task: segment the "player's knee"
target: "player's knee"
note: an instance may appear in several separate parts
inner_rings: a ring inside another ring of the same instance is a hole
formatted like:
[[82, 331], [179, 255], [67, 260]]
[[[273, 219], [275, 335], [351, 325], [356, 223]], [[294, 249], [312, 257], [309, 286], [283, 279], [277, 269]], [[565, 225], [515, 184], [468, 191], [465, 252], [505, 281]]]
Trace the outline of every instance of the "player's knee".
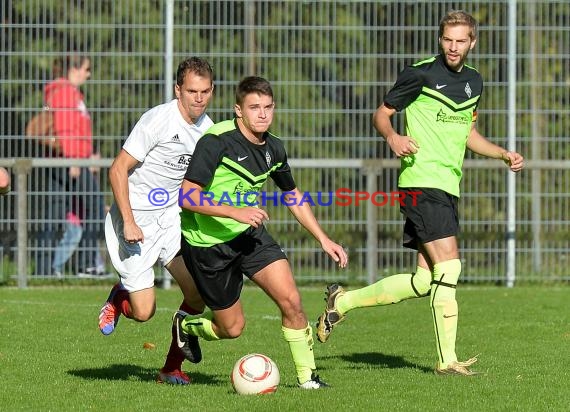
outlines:
[[133, 319], [138, 322], [145, 322], [151, 319], [154, 315], [155, 311], [155, 307], [150, 307], [152, 308], [146, 308], [138, 309], [132, 313], [132, 319]]
[[281, 299], [277, 302], [280, 309], [284, 317], [289, 318], [295, 318], [300, 316], [304, 316], [300, 295], [297, 293], [293, 293], [285, 298]]
[[226, 337], [229, 339], [235, 339], [242, 335], [243, 327], [238, 327], [236, 326], [226, 330]]
[[220, 338], [229, 339], [234, 339], [239, 337], [242, 333], [245, 326], [245, 320], [246, 319], [243, 318], [234, 320], [231, 324], [216, 324], [219, 330], [218, 334]]
[[420, 271], [413, 275], [412, 279], [412, 283], [414, 290], [418, 296], [418, 297], [422, 297], [430, 295], [431, 285], [431, 272], [427, 271]]

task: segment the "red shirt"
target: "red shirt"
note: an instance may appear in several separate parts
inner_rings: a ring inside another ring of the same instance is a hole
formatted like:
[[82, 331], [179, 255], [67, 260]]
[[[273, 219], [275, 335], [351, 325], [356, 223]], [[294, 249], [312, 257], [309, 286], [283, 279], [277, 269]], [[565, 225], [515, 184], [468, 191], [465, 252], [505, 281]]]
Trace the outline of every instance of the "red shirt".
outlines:
[[73, 85], [66, 79], [62, 78], [58, 78], [47, 85], [44, 91], [44, 104], [50, 108], [54, 114], [54, 129], [55, 137], [58, 139], [62, 156], [68, 158], [89, 158], [93, 153], [91, 119], [85, 104], [83, 95], [78, 88]]

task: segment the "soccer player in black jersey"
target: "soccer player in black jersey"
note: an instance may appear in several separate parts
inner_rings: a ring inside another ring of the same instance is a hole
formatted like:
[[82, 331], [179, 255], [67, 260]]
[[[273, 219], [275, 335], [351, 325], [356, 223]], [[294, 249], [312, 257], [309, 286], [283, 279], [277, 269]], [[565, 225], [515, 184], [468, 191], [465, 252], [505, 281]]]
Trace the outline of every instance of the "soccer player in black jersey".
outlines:
[[301, 298], [285, 254], [265, 228], [264, 221], [268, 220], [268, 213], [255, 205], [255, 194], [260, 192], [267, 179], [271, 178], [285, 194], [284, 202], [300, 224], [308, 230], [341, 268], [347, 265], [347, 254], [341, 246], [329, 239], [318, 223], [308, 203], [304, 202], [291, 173], [283, 143], [269, 131], [275, 108], [270, 82], [260, 77], [246, 77], [239, 84], [236, 91], [235, 118], [214, 124], [198, 142], [183, 181], [179, 202], [182, 207], [182, 251], [184, 260], [206, 305], [211, 309], [200, 315], [188, 315], [181, 311], [175, 313], [173, 321], [179, 336], [179, 345], [191, 362], [199, 353], [198, 337], [208, 340], [239, 338], [245, 325], [240, 297], [244, 275], [260, 287], [277, 305], [281, 311], [283, 335], [289, 346], [296, 369], [298, 385], [304, 389], [319, 389], [327, 386], [315, 373], [312, 331], [302, 307]]
[[[318, 340], [325, 343], [336, 324], [343, 320], [346, 313], [354, 308], [392, 304], [411, 298], [430, 296], [430, 304], [435, 330], [438, 361], [435, 372], [442, 375], [471, 375], [475, 373], [468, 368], [477, 360], [472, 358], [464, 362], [458, 361], [455, 350], [458, 310], [455, 292], [461, 269], [457, 242], [458, 226], [457, 204], [460, 193], [459, 186], [462, 174], [461, 170], [466, 148], [478, 154], [504, 161], [513, 173], [523, 169], [523, 158], [519, 153], [505, 150], [489, 141], [476, 130], [477, 109], [483, 86], [481, 76], [475, 69], [465, 64], [466, 58], [476, 43], [476, 20], [465, 11], [451, 11], [440, 21], [439, 36], [440, 52], [437, 56], [423, 60], [405, 68], [398, 76], [397, 80], [374, 115], [374, 126], [385, 139], [396, 156], [402, 159], [399, 180], [400, 190], [421, 193], [414, 198], [407, 196], [402, 211], [406, 219], [404, 229], [404, 246], [417, 250], [417, 267], [414, 273], [392, 275], [364, 288], [348, 291], [337, 285], [329, 285], [326, 292], [326, 308], [318, 320], [317, 333]], [[404, 109], [406, 117], [406, 135], [399, 135], [391, 125], [391, 116]]]

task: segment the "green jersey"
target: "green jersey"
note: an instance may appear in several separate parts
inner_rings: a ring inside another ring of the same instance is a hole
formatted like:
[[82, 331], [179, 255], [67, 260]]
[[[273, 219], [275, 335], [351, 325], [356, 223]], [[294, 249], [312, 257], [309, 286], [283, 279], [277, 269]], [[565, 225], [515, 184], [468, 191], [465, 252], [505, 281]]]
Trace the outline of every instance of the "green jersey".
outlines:
[[[255, 198], [268, 178], [272, 179], [281, 190], [288, 191], [296, 188], [287, 159], [287, 155], [283, 144], [280, 139], [268, 132], [264, 136], [264, 144], [259, 145], [251, 142], [241, 133], [234, 119], [221, 122], [212, 126], [198, 142], [184, 178], [198, 184], [203, 188], [200, 201], [209, 204], [221, 204], [239, 207], [251, 206], [257, 202]], [[182, 234], [191, 246], [207, 247], [226, 242], [236, 237], [251, 226], [230, 218], [210, 216], [183, 209], [181, 213]]]
[[442, 56], [438, 55], [429, 59], [421, 61], [407, 67], [399, 74], [396, 82], [384, 99], [384, 104], [398, 111], [405, 110], [406, 134], [416, 140], [420, 147], [417, 153], [402, 158], [399, 180], [399, 187], [405, 188], [414, 187], [436, 188], [458, 197], [460, 193], [459, 185], [462, 175], [462, 165], [464, 159], [467, 139], [477, 115], [476, 109], [482, 92], [483, 84], [480, 74], [472, 67], [466, 66], [459, 72], [452, 71], [446, 66]]

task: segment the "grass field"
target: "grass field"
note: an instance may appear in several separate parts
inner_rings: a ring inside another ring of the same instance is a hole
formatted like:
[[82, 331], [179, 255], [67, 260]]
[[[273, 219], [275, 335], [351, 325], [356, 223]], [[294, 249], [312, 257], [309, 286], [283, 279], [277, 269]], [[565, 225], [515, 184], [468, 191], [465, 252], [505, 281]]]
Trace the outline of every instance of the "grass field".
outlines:
[[[184, 368], [194, 379], [193, 385], [182, 387], [155, 384], [154, 379], [170, 343], [170, 318], [182, 296], [177, 289], [157, 291], [158, 311], [152, 320], [142, 325], [122, 318], [115, 333], [107, 337], [100, 334], [95, 321], [109, 287], [32, 288], [25, 290], [0, 287], [0, 379], [0, 410], [53, 411], [243, 411], [365, 411], [378, 410], [413, 411], [570, 411], [570, 333], [569, 312], [570, 290], [566, 287], [459, 287], [460, 320], [457, 349], [461, 359], [480, 354], [476, 369], [485, 373], [480, 377], [439, 377], [434, 375], [435, 351], [431, 320], [426, 299], [408, 301], [401, 304], [353, 311], [336, 330], [327, 344], [315, 343], [314, 349], [319, 373], [333, 388], [319, 391], [303, 391], [295, 387], [295, 374], [286, 343], [281, 338], [279, 318], [273, 303], [255, 288], [246, 287], [242, 296], [248, 325], [238, 340], [202, 343], [204, 359], [199, 365], [185, 364]], [[260, 351], [273, 358], [281, 370], [281, 384], [276, 394], [261, 396], [240, 396], [233, 393], [228, 379], [232, 366], [241, 355]], [[305, 308], [313, 324], [323, 305], [323, 288], [302, 288]], [[154, 350], [142, 349], [145, 342], [157, 344]]]

